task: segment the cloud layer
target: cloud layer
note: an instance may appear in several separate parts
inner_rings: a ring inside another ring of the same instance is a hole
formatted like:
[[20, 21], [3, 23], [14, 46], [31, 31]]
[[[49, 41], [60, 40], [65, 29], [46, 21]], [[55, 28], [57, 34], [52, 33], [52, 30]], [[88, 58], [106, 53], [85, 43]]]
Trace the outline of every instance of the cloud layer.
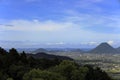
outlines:
[[[81, 15], [84, 17], [77, 16], [79, 17], [68, 17], [62, 21], [60, 22], [52, 20], [41, 21], [39, 20], [12, 20], [4, 24], [1, 24], [0, 27], [0, 31], [1, 35], [4, 34], [3, 39], [11, 39], [16, 40], [22, 38], [26, 40], [38, 40], [36, 39], [44, 41], [48, 40], [52, 41], [58, 40], [56, 41], [61, 42], [63, 41], [68, 42], [66, 41], [70, 42], [79, 43], [80, 41], [84, 42], [85, 41], [89, 41], [91, 45], [92, 44], [97, 44], [91, 41], [109, 41], [110, 44], [112, 44], [112, 42], [108, 40], [119, 40], [118, 38], [120, 35], [117, 31], [116, 33], [115, 30], [119, 30], [120, 29], [119, 25], [114, 27], [115, 23], [113, 22], [112, 24], [108, 22], [104, 19], [108, 19], [106, 18], [105, 18], [98, 20], [93, 15], [93, 19], [91, 15]], [[20, 37], [16, 39], [15, 37], [11, 38], [7, 37], [12, 35], [18, 37], [18, 36]], [[117, 20], [118, 20], [119, 23], [119, 19], [114, 19]], [[38, 35], [40, 36], [42, 37], [38, 37]], [[50, 39], [53, 38], [54, 40]], [[105, 21], [102, 21], [103, 20]], [[103, 30], [105, 31], [102, 31]], [[16, 34], [13, 34], [14, 33]], [[22, 36], [23, 35], [25, 36]], [[28, 37], [25, 37], [26, 36]]]
[[25, 20], [13, 20], [5, 24], [1, 25], [0, 26], [0, 30], [6, 30], [21, 31], [54, 31], [61, 30], [62, 29], [72, 27], [70, 26], [74, 24], [71, 23], [66, 23], [68, 22], [64, 23], [65, 22], [61, 23], [55, 22], [49, 20], [47, 21], [41, 21], [43, 22], [36, 20], [31, 20], [33, 21]]

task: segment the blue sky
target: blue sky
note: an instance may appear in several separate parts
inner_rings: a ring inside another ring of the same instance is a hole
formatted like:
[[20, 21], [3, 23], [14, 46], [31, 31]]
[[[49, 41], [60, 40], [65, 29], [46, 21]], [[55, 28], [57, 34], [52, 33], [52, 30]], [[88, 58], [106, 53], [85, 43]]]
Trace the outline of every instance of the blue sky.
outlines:
[[1, 12], [0, 19], [0, 45], [3, 47], [70, 47], [68, 46], [77, 47], [92, 47], [97, 45], [102, 42], [107, 42], [112, 45], [116, 47], [120, 46], [120, 1], [118, 0], [0, 0], [0, 14]]

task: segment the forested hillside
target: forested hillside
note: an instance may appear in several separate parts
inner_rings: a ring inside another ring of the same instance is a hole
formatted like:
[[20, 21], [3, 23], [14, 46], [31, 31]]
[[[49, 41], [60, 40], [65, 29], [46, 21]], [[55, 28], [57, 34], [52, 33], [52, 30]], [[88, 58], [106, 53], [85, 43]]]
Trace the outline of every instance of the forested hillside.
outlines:
[[0, 48], [0, 80], [112, 80], [107, 74], [107, 73], [103, 71], [99, 68], [97, 67], [93, 67], [86, 65], [79, 65], [74, 62], [75, 61], [67, 60], [60, 60], [56, 58], [54, 59], [50, 59], [38, 58], [36, 59], [32, 57], [28, 57], [25, 52], [19, 53], [18, 53], [16, 49], [13, 48], [8, 51], [10, 52], [8, 52], [2, 48]]

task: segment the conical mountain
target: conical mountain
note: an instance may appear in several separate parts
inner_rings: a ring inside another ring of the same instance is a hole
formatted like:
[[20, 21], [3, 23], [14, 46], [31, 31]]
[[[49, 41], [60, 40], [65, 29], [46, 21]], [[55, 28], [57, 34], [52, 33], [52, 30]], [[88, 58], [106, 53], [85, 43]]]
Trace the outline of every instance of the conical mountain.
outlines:
[[90, 53], [101, 53], [99, 54], [106, 53], [104, 54], [113, 53], [117, 53], [117, 50], [115, 49], [107, 43], [101, 43], [101, 44], [97, 46], [97, 47], [90, 51]]
[[115, 49], [119, 52], [117, 53], [120, 53], [120, 47], [119, 47]]

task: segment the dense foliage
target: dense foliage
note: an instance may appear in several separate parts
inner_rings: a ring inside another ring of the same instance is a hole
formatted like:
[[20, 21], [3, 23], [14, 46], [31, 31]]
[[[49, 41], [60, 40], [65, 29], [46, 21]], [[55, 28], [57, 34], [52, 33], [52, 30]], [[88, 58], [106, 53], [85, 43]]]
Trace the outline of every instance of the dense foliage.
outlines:
[[46, 59], [36, 59], [32, 57], [27, 57], [26, 53], [24, 52], [23, 52], [19, 54], [16, 49], [13, 48], [9, 50], [9, 52], [1, 48], [0, 49], [0, 80], [111, 80], [111, 78], [103, 71], [99, 68], [94, 68], [90, 66], [81, 66], [77, 64], [73, 61], [62, 60], [56, 59], [52, 60]]

